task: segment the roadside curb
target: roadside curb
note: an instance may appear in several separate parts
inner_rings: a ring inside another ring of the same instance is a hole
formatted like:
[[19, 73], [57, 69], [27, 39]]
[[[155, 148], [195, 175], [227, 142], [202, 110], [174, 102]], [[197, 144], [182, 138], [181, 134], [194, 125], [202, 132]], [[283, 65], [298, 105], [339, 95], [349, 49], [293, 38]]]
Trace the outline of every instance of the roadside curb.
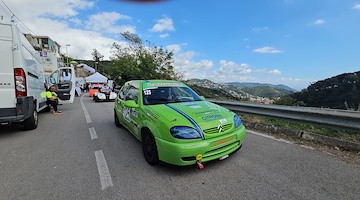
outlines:
[[256, 122], [252, 122], [243, 120], [244, 125], [247, 129], [263, 131], [264, 132], [274, 134], [283, 134], [294, 138], [306, 140], [315, 142], [330, 146], [336, 148], [336, 147], [344, 150], [353, 151], [360, 151], [360, 143], [346, 141], [339, 139], [319, 134], [304, 131], [291, 129], [287, 128], [277, 127], [273, 125], [267, 125], [262, 123]]

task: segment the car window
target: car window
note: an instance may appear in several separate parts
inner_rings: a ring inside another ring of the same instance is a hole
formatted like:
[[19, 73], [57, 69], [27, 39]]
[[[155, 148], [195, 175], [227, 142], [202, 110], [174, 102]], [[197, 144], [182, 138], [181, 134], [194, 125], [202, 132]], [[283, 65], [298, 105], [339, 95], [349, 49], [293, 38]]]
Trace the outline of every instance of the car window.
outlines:
[[126, 91], [124, 92], [125, 96], [125, 101], [130, 100], [132, 100], [138, 103], [139, 93], [139, 84], [136, 82], [131, 82], [133, 83], [129, 83]]
[[129, 86], [126, 82], [126, 85], [125, 83], [121, 89], [120, 88], [119, 94], [120, 95], [118, 95], [121, 100], [124, 100], [125, 99], [125, 95], [129, 89]]
[[166, 104], [171, 103], [183, 102], [202, 101], [202, 100], [194, 91], [187, 87], [159, 87], [155, 88], [147, 88], [143, 90], [143, 96], [144, 96], [143, 100], [144, 105]]

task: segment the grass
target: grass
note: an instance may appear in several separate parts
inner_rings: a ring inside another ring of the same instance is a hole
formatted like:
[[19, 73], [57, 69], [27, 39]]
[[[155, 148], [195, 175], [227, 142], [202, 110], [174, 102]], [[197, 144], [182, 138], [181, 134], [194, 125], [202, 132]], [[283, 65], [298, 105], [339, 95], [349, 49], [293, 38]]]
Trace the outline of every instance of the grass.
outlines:
[[241, 117], [242, 119], [246, 121], [257, 122], [269, 125], [273, 125], [279, 127], [288, 128], [310, 132], [328, 136], [354, 142], [360, 142], [360, 132], [344, 130], [341, 129], [324, 127], [312, 125], [301, 123], [299, 123], [277, 119], [254, 115], [238, 113]]

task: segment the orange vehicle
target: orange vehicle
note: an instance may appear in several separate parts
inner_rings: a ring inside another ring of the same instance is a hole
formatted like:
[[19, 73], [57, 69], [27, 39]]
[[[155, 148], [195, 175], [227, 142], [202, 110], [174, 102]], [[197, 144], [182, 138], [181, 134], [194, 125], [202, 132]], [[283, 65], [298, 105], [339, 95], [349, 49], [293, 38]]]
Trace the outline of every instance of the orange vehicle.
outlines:
[[94, 84], [90, 87], [89, 92], [89, 96], [92, 97], [93, 97], [93, 96], [95, 92], [99, 92], [99, 89], [102, 87], [104, 87], [104, 84]]

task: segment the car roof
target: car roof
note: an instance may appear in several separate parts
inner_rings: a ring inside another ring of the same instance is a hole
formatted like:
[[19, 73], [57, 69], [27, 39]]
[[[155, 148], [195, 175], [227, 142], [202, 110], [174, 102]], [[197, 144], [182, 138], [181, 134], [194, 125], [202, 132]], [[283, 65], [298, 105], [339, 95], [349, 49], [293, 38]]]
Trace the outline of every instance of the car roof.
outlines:
[[133, 80], [128, 82], [128, 83], [132, 83], [136, 82], [143, 85], [143, 87], [147, 87], [145, 88], [152, 87], [177, 87], [181, 86], [184, 87], [188, 87], [187, 85], [179, 81], [171, 80]]

